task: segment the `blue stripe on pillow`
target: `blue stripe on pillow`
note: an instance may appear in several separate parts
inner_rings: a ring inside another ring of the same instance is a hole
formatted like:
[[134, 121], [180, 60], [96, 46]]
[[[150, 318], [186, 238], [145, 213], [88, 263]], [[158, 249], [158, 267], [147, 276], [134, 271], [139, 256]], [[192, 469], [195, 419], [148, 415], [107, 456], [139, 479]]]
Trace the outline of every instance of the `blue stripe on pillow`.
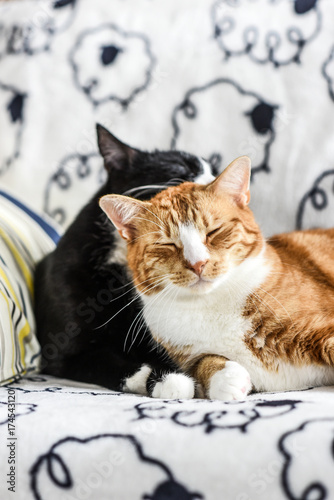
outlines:
[[1, 196], [7, 199], [17, 206], [22, 210], [28, 214], [32, 219], [36, 221], [39, 226], [44, 230], [53, 241], [57, 244], [60, 238], [59, 233], [45, 220], [15, 198], [10, 195], [4, 191], [0, 190], [0, 196]]

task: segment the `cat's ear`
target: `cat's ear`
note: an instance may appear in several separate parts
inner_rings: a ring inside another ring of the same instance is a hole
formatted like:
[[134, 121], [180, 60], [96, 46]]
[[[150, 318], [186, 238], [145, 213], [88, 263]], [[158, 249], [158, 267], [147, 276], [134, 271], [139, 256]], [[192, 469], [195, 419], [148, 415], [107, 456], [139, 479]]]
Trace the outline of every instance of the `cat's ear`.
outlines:
[[216, 194], [229, 194], [237, 204], [239, 206], [243, 208], [250, 202], [250, 184], [251, 162], [248, 156], [241, 156], [236, 159], [230, 164], [227, 167], [207, 188]]
[[147, 203], [128, 197], [121, 195], [105, 195], [99, 200], [99, 204], [102, 209], [103, 210], [119, 232], [122, 237], [127, 240], [131, 240], [135, 234], [135, 218], [140, 214], [143, 209], [143, 206]]
[[104, 164], [107, 171], [123, 169], [131, 163], [135, 155], [137, 150], [127, 145], [119, 140], [104, 127], [100, 124], [96, 124], [97, 138], [98, 145], [100, 153], [104, 159]]

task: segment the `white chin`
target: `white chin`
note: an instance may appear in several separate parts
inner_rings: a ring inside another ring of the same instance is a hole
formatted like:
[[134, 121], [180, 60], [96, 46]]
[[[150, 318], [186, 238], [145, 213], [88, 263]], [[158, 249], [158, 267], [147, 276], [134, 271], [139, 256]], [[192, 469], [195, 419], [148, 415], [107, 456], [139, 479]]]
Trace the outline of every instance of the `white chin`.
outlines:
[[214, 287], [214, 283], [212, 282], [200, 280], [194, 284], [189, 286], [188, 289], [191, 293], [196, 294], [202, 294], [209, 293]]

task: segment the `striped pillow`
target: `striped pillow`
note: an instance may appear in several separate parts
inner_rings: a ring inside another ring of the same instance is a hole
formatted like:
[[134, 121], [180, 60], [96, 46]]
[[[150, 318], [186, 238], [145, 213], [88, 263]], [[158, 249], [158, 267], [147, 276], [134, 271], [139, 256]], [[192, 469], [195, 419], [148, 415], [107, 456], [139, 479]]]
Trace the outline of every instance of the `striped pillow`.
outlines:
[[33, 275], [35, 263], [47, 253], [53, 250], [59, 238], [58, 230], [45, 219], [39, 216], [19, 201], [0, 189], [0, 384], [8, 383], [25, 374], [38, 369], [40, 360], [40, 348], [35, 334], [36, 330], [33, 309]]

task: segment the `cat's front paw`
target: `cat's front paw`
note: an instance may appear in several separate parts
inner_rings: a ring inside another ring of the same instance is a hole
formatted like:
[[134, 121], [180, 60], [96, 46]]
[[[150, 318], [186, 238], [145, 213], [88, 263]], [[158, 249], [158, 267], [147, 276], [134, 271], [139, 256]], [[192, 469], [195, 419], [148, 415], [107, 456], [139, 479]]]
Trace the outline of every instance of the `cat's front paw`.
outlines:
[[225, 401], [240, 400], [244, 400], [247, 395], [251, 390], [252, 386], [250, 376], [246, 369], [236, 362], [231, 361], [227, 361], [224, 369], [217, 372], [211, 377], [208, 395], [209, 399], [216, 399]]
[[156, 383], [152, 392], [152, 397], [156, 398], [165, 399], [190, 399], [194, 398], [195, 392], [195, 384], [193, 380], [185, 374], [177, 373], [172, 373], [164, 375], [161, 381]]
[[122, 391], [136, 394], [147, 395], [147, 388], [146, 390], [147, 381], [152, 371], [151, 367], [147, 365], [142, 365], [140, 369], [133, 375], [125, 379], [123, 383]]

